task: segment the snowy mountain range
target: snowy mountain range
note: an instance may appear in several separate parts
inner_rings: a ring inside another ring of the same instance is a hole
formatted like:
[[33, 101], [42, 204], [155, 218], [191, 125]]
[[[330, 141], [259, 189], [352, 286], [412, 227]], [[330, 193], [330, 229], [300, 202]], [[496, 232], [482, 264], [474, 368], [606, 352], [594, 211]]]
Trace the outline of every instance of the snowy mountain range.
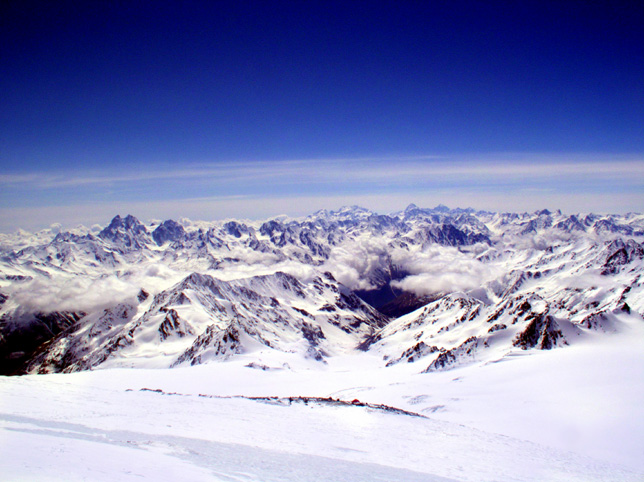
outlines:
[[366, 353], [382, 357], [383, 368], [402, 363], [417, 363], [418, 372], [444, 371], [464, 364], [495, 362], [528, 350], [563, 348], [581, 341], [608, 337], [632, 323], [641, 323], [644, 312], [644, 215], [565, 214], [545, 210], [533, 213], [497, 213], [444, 207], [422, 209], [412, 204], [403, 211], [384, 216], [355, 206], [294, 219], [282, 216], [262, 222], [234, 220], [205, 222], [183, 219], [142, 223], [133, 216], [116, 217], [105, 227], [79, 228], [66, 232], [55, 226], [39, 233], [0, 234], [0, 370], [3, 374], [69, 372], [101, 367], [174, 367], [242, 357], [259, 368], [264, 353], [297, 355], [324, 364], [330, 357]]

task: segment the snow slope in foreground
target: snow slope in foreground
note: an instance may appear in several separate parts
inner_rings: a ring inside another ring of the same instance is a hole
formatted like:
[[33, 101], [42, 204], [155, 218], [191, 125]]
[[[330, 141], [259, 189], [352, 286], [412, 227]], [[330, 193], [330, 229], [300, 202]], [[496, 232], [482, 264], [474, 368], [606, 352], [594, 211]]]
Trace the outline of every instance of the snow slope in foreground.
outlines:
[[[243, 357], [234, 361], [168, 370], [107, 369], [81, 373], [0, 378], [0, 460], [4, 480], [138, 480], [289, 481], [639, 481], [644, 479], [644, 387], [644, 354], [637, 342], [616, 334], [609, 342], [581, 344], [564, 349], [528, 354], [522, 350], [497, 362], [437, 373], [419, 374], [422, 364], [402, 364], [384, 369], [380, 359], [367, 355], [330, 359], [328, 366], [299, 358], [263, 359], [264, 369], [246, 367]], [[357, 406], [317, 403], [282, 403], [223, 397], [234, 395], [253, 396], [317, 396], [386, 404], [422, 414], [424, 418]]]

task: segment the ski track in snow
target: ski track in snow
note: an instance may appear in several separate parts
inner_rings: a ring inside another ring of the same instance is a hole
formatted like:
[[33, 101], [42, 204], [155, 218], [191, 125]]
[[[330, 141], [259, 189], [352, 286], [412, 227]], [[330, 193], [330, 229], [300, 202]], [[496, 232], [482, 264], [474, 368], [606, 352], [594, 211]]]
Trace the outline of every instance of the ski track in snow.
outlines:
[[[83, 373], [0, 377], [0, 479], [12, 481], [88, 480], [329, 481], [644, 481], [644, 322], [644, 215], [569, 215], [546, 212], [517, 214], [409, 207], [403, 212], [384, 217], [357, 207], [318, 213], [301, 220], [277, 219], [263, 223], [166, 221], [145, 226], [133, 217], [116, 218], [98, 235], [79, 227], [75, 232], [0, 235], [0, 321], [16, 332], [17, 344], [2, 354], [4, 363], [30, 364], [30, 373], [94, 369]], [[389, 287], [437, 298], [409, 314], [389, 321], [349, 291]], [[29, 347], [38, 356], [30, 362], [20, 339], [23, 328], [43, 325], [61, 332], [48, 344]], [[284, 403], [288, 397], [334, 397], [342, 403]], [[422, 415], [417, 417], [374, 408], [381, 404]], [[255, 397], [278, 397], [282, 400], [259, 400]]]
[[[11, 477], [11, 466], [17, 466], [17, 481], [27, 468], [45, 471], [47, 480], [83, 480], [87, 471], [93, 480], [138, 480], [142, 477], [158, 480], [263, 481], [317, 480], [322, 481], [355, 480], [360, 481], [424, 481], [447, 482], [455, 480], [397, 468], [306, 454], [288, 453], [246, 445], [167, 435], [157, 435], [121, 430], [103, 430], [62, 422], [53, 423], [22, 417], [1, 417], [5, 430], [23, 446], [35, 447], [42, 446], [50, 452], [35, 463], [6, 447], [12, 460], [4, 466], [10, 471], [4, 475]], [[80, 457], [72, 466], [61, 465], [60, 457]], [[101, 467], [101, 460], [109, 457], [112, 461], [108, 467]], [[338, 447], [339, 451], [355, 449]]]
[[[543, 444], [494, 432], [494, 416], [488, 430], [476, 429], [477, 403], [482, 405], [478, 412], [492, 411], [495, 403], [502, 406], [521, 405], [527, 417], [548, 422], [547, 412], [554, 399], [527, 391], [508, 400], [508, 393], [521, 392], [521, 379], [510, 377], [506, 391], [493, 398], [484, 385], [494, 383], [494, 377], [512, 376], [514, 370], [532, 375], [537, 365], [551, 371], [550, 365], [566, 365], [565, 357], [545, 358], [553, 352], [534, 357], [502, 363], [438, 374], [419, 375], [405, 366], [383, 374], [382, 369], [369, 369], [369, 358], [348, 357], [325, 369], [301, 367], [282, 371], [253, 370], [239, 362], [166, 370], [107, 369], [81, 373], [0, 378], [0, 459], [5, 480], [142, 480], [289, 481], [643, 481], [643, 472]], [[338, 396], [349, 403], [355, 397], [370, 404], [380, 401], [424, 414], [428, 419], [393, 413], [361, 406], [250, 400], [238, 396], [291, 396], [297, 392], [307, 396]], [[563, 384], [567, 377], [549, 372], [553, 387], [565, 399], [568, 395]], [[508, 409], [507, 418], [519, 425], [527, 422]], [[637, 436], [637, 419], [631, 434]], [[444, 412], [431, 409], [442, 404]], [[604, 380], [599, 372], [599, 390]]]

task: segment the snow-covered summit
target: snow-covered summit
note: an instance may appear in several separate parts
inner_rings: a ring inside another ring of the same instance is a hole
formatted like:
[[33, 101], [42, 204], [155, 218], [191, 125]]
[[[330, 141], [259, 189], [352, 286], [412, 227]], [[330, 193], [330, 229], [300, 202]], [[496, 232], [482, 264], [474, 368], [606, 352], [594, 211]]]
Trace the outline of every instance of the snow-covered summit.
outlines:
[[[358, 346], [384, 357], [383, 363], [423, 360], [423, 369], [445, 369], [460, 363], [492, 360], [515, 350], [559, 348], [597, 332], [608, 334], [644, 313], [641, 276], [644, 265], [644, 215], [566, 214], [545, 209], [532, 213], [497, 213], [439, 206], [427, 209], [410, 204], [404, 211], [385, 216], [354, 205], [297, 219], [282, 217], [257, 222], [237, 220], [202, 222], [170, 219], [144, 224], [131, 215], [114, 217], [104, 229], [66, 232], [57, 227], [36, 235], [23, 232], [0, 238], [0, 357], [23, 370], [28, 363], [56, 370], [95, 366], [124, 352], [132, 365], [145, 364], [161, 349], [163, 364], [205, 361], [220, 340], [240, 339], [238, 348], [221, 348], [226, 355], [267, 349], [303, 353], [322, 359]], [[75, 320], [72, 328], [67, 322], [49, 326], [43, 320]], [[159, 296], [184, 302], [156, 303]], [[151, 294], [142, 301], [138, 297], [141, 291]], [[270, 299], [282, 300], [274, 307]], [[40, 365], [31, 362], [38, 355]]]

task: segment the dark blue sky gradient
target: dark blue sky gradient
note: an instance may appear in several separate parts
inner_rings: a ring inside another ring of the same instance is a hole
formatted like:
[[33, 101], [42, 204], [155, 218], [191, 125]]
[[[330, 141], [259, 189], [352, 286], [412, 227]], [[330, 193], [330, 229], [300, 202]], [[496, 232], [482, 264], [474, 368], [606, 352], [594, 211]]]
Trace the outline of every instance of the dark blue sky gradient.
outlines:
[[0, 163], [4, 171], [87, 168], [107, 164], [124, 167], [186, 162], [341, 157], [402, 154], [518, 152], [580, 152], [631, 153], [644, 151], [644, 2], [543, 1], [343, 2], [157, 2], [130, 1], [54, 2], [7, 1], [0, 8], [0, 93]]

